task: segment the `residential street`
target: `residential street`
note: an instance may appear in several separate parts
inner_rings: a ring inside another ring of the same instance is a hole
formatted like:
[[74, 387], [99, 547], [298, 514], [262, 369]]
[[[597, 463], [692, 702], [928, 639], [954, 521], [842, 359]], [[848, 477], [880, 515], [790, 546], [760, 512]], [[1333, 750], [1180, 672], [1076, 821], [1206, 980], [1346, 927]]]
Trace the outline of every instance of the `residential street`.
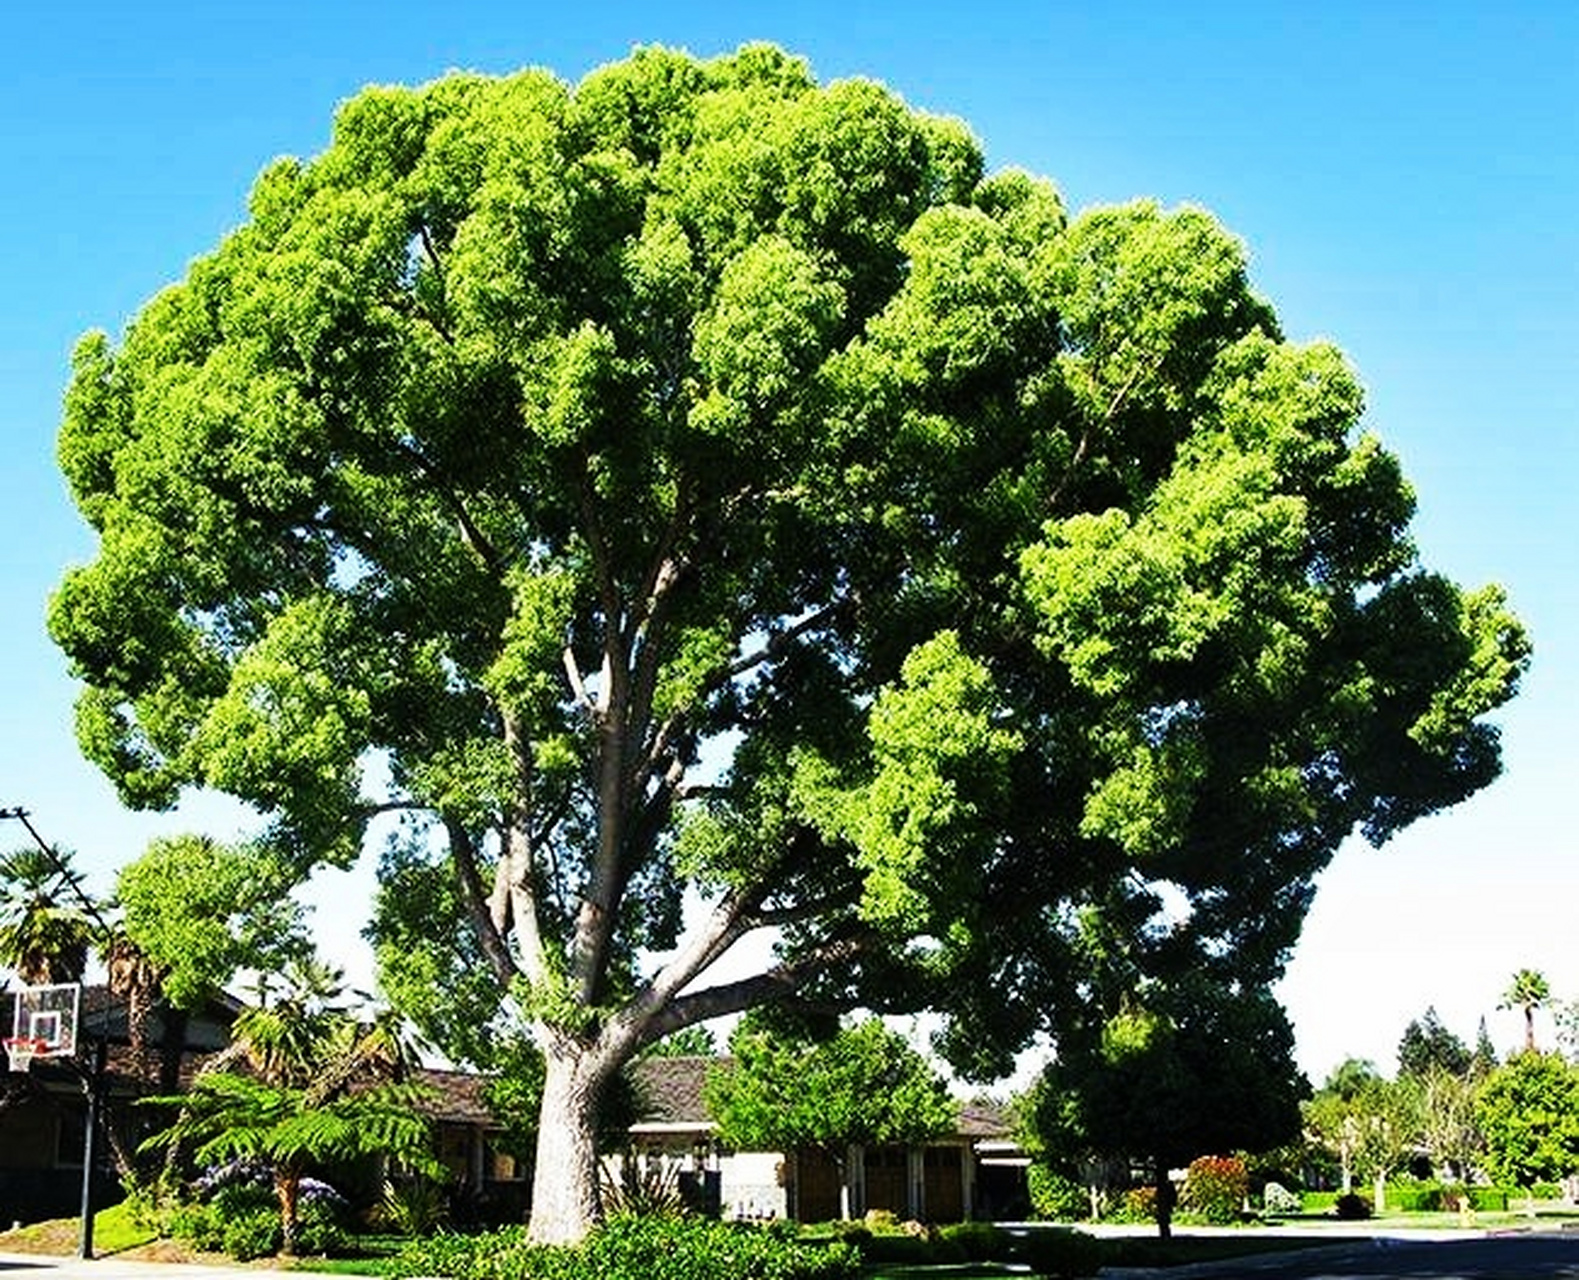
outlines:
[[1166, 1270], [1109, 1268], [1100, 1274], [1106, 1280], [1350, 1280], [1579, 1280], [1579, 1239], [1574, 1232], [1536, 1232], [1442, 1240], [1402, 1240], [1384, 1237], [1303, 1251], [1200, 1264]]
[[[1522, 1233], [1446, 1240], [1402, 1240], [1384, 1237], [1308, 1250], [1162, 1270], [1109, 1268], [1102, 1273], [1103, 1280], [1579, 1280], [1579, 1232]], [[86, 1261], [71, 1257], [0, 1254], [0, 1276], [7, 1280], [236, 1280], [241, 1274], [257, 1274], [257, 1268], [141, 1262], [108, 1257]]]

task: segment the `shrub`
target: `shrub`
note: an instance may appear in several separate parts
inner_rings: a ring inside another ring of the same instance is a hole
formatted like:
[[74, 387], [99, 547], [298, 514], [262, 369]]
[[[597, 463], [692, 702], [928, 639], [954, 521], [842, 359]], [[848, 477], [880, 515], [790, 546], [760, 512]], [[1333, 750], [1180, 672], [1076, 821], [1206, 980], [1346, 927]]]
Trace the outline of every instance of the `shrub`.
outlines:
[[1499, 1212], [1506, 1211], [1508, 1207], [1509, 1193], [1506, 1188], [1477, 1186], [1469, 1188], [1470, 1205], [1473, 1210], [1481, 1212]]
[[221, 1219], [221, 1246], [224, 1252], [235, 1260], [244, 1262], [273, 1255], [278, 1252], [282, 1242], [281, 1222], [278, 1208], [251, 1208]]
[[1389, 1207], [1401, 1212], [1437, 1212], [1452, 1206], [1451, 1202], [1456, 1201], [1457, 1191], [1450, 1197], [1442, 1184], [1432, 1181], [1407, 1182], [1388, 1183], [1387, 1196]]
[[1090, 1216], [1090, 1200], [1085, 1187], [1079, 1181], [1045, 1165], [1033, 1163], [1027, 1169], [1027, 1184], [1033, 1215], [1040, 1219], [1055, 1221], [1079, 1221]]
[[1237, 1157], [1203, 1156], [1193, 1161], [1188, 1169], [1181, 1199], [1183, 1209], [1211, 1223], [1227, 1224], [1239, 1221], [1242, 1209], [1248, 1194], [1249, 1182], [1244, 1162]]
[[475, 1236], [441, 1235], [408, 1244], [390, 1263], [387, 1274], [396, 1277], [442, 1275], [458, 1280], [611, 1280], [852, 1280], [860, 1274], [859, 1255], [849, 1244], [804, 1245], [748, 1224], [728, 1224], [696, 1219], [612, 1218], [575, 1247], [531, 1245], [521, 1227]]
[[1108, 1215], [1114, 1221], [1130, 1223], [1156, 1222], [1157, 1218], [1157, 1194], [1155, 1186], [1141, 1186], [1127, 1190], [1118, 1204]]
[[955, 1247], [965, 1261], [980, 1262], [1002, 1260], [1007, 1254], [1012, 1240], [1005, 1231], [988, 1222], [969, 1221], [944, 1226], [939, 1232], [941, 1243]]
[[1351, 1221], [1369, 1219], [1373, 1211], [1371, 1200], [1363, 1195], [1351, 1192], [1337, 1197], [1334, 1206], [1335, 1214], [1340, 1220]]
[[1083, 1232], [1072, 1230], [1037, 1230], [1029, 1233], [1022, 1244], [1022, 1257], [1036, 1276], [1066, 1278], [1094, 1276], [1105, 1262], [1105, 1251], [1100, 1241]]

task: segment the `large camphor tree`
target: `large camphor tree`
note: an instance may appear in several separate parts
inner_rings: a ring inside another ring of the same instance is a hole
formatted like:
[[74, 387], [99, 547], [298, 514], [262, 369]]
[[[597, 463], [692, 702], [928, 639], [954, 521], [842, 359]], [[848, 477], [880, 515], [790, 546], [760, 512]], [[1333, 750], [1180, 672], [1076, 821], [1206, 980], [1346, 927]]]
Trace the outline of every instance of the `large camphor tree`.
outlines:
[[[544, 1241], [578, 1237], [597, 1216], [594, 1119], [611, 1079], [640, 1048], [685, 1026], [768, 1002], [939, 1008], [953, 1020], [943, 1045], [964, 1070], [992, 1073], [1060, 1006], [1084, 998], [1075, 952], [1093, 911], [1153, 931], [1152, 894], [1168, 881], [1191, 907], [1169, 918], [1201, 951], [1285, 949], [1316, 872], [1357, 825], [1373, 840], [1476, 791], [1498, 773], [1496, 733], [1480, 719], [1512, 694], [1527, 651], [1497, 589], [1466, 591], [1418, 566], [1406, 532], [1413, 499], [1393, 457], [1359, 427], [1361, 391], [1333, 347], [1291, 345], [1248, 283], [1242, 248], [1204, 213], [1137, 204], [1069, 218], [1053, 186], [1019, 172], [984, 175], [981, 148], [961, 124], [918, 113], [869, 80], [818, 85], [801, 61], [756, 45], [711, 61], [651, 48], [569, 86], [543, 71], [367, 90], [342, 106], [326, 152], [264, 169], [244, 224], [144, 308], [119, 342], [93, 333], [76, 350], [59, 457], [100, 549], [59, 586], [49, 624], [83, 683], [78, 738], [131, 805], [165, 806], [187, 785], [234, 793], [272, 817], [275, 852], [300, 868], [354, 857], [369, 816], [398, 809], [432, 826], [391, 883], [444, 885], [443, 895], [402, 902], [401, 927], [445, 934], [464, 917], [465, 945], [433, 940], [500, 1019], [524, 1026], [547, 1058], [531, 1232]], [[754, 930], [777, 930], [777, 951], [757, 972], [725, 959]]]

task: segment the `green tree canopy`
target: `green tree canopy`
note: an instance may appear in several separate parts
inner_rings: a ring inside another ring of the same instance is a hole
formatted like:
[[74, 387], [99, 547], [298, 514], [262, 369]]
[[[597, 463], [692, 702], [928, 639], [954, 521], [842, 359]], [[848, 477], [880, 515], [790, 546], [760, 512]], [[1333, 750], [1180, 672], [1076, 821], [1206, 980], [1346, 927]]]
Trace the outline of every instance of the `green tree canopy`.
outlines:
[[1237, 1151], [1264, 1151], [1293, 1141], [1300, 1132], [1300, 1101], [1309, 1089], [1293, 1062], [1293, 1034], [1282, 1008], [1265, 991], [1220, 989], [1193, 978], [1167, 989], [1154, 985], [1129, 998], [1120, 1012], [1091, 1026], [1084, 1036], [1060, 1040], [1057, 1057], [1037, 1081], [1024, 1113], [1033, 1149], [1050, 1165], [1068, 1170], [1091, 1158], [1144, 1162], [1154, 1175], [1160, 1235], [1169, 1236], [1175, 1192], [1168, 1174], [1198, 1157]]
[[1556, 1181], [1579, 1170], [1579, 1071], [1559, 1055], [1527, 1051], [1513, 1056], [1486, 1080], [1477, 1097], [1476, 1117], [1486, 1145], [1485, 1159], [1488, 1170], [1503, 1185], [1529, 1187], [1539, 1181]]
[[250, 846], [225, 846], [200, 835], [184, 835], [154, 840], [141, 857], [121, 867], [115, 885], [124, 931], [155, 969], [163, 995], [175, 1009], [191, 1010], [230, 983], [240, 970], [275, 971], [309, 954], [301, 907], [288, 896], [293, 878], [283, 874], [268, 850]]
[[1398, 1047], [1399, 1074], [1422, 1078], [1435, 1070], [1461, 1076], [1469, 1071], [1472, 1061], [1472, 1051], [1459, 1037], [1443, 1025], [1434, 1007], [1428, 1007], [1422, 1018], [1411, 1020], [1404, 1032]]
[[[528, 1028], [546, 1058], [533, 1234], [572, 1239], [596, 1216], [595, 1112], [624, 1061], [679, 1028], [773, 1000], [888, 1009], [941, 1004], [953, 1061], [983, 1077], [1084, 999], [1084, 918], [1268, 978], [1280, 969], [1318, 870], [1356, 825], [1373, 841], [1474, 792], [1498, 773], [1497, 733], [1481, 718], [1512, 695], [1528, 652], [1498, 589], [1463, 590], [1417, 563], [1406, 531], [1414, 500], [1393, 456], [1361, 429], [1359, 383], [1330, 344], [1291, 345], [1249, 283], [1243, 248], [1204, 212], [1139, 203], [1069, 217], [1050, 183], [1018, 172], [985, 175], [980, 145], [960, 123], [917, 112], [871, 80], [817, 84], [804, 63], [768, 46], [709, 60], [648, 48], [571, 86], [542, 71], [367, 90], [342, 106], [326, 152], [264, 169], [243, 225], [144, 307], [120, 341], [89, 334], [76, 349], [59, 459], [99, 550], [56, 591], [49, 624], [82, 682], [78, 739], [132, 805], [167, 805], [184, 786], [221, 788], [271, 815], [276, 852], [299, 872], [353, 855], [371, 813], [400, 808], [432, 832], [396, 869], [407, 886], [447, 881], [437, 935], [464, 921], [470, 941], [409, 950], [408, 993], [430, 960], [466, 964], [493, 1011]], [[718, 979], [713, 966], [756, 929], [777, 929], [782, 944], [762, 972]], [[1163, 884], [1190, 906], [1170, 931], [1154, 923]], [[683, 941], [681, 903], [689, 888], [708, 908]], [[398, 932], [422, 925], [386, 893]]]
[[717, 1125], [717, 1137], [727, 1145], [754, 1150], [820, 1149], [842, 1169], [849, 1145], [916, 1144], [948, 1132], [959, 1112], [942, 1078], [902, 1036], [871, 1017], [818, 1043], [789, 1039], [746, 1020], [730, 1039], [731, 1058], [711, 1069], [704, 1084], [704, 1100]]

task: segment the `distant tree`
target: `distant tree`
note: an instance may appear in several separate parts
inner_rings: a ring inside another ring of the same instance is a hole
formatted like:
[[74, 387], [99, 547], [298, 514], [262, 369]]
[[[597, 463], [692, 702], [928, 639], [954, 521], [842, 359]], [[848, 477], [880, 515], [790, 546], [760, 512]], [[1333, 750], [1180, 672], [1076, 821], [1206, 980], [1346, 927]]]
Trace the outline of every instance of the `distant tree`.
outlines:
[[[824, 1042], [793, 1041], [773, 1034], [755, 1020], [744, 1020], [729, 1042], [733, 1061], [717, 1065], [707, 1076], [703, 1095], [721, 1141], [737, 1147], [790, 1150], [809, 1147], [822, 1151], [844, 1172], [848, 1146], [921, 1142], [948, 1132], [959, 1110], [941, 1077], [904, 1038], [874, 1018], [841, 1030]], [[846, 1177], [841, 1200], [842, 1215], [849, 1217]]]
[[1303, 1119], [1308, 1137], [1338, 1158], [1344, 1192], [1350, 1191], [1355, 1178], [1371, 1180], [1377, 1210], [1385, 1208], [1386, 1178], [1407, 1160], [1420, 1129], [1420, 1094], [1413, 1080], [1387, 1081], [1368, 1060], [1348, 1059], [1332, 1072], [1320, 1090], [1303, 1106]]
[[711, 1029], [705, 1026], [695, 1025], [683, 1029], [655, 1043], [646, 1050], [644, 1057], [681, 1057], [685, 1056], [712, 1057], [718, 1053], [717, 1041]]
[[1442, 1024], [1434, 1007], [1428, 1007], [1424, 1015], [1408, 1023], [1398, 1048], [1398, 1064], [1400, 1075], [1423, 1077], [1435, 1068], [1455, 1075], [1464, 1075], [1470, 1068], [1472, 1052], [1462, 1040]]
[[1489, 1034], [1485, 1017], [1483, 1015], [1478, 1022], [1476, 1042], [1469, 1071], [1477, 1079], [1483, 1078], [1499, 1065], [1499, 1056]]
[[1104, 1022], [1095, 1040], [1061, 1042], [1058, 1054], [1033, 1089], [1027, 1112], [1039, 1148], [1052, 1163], [1071, 1168], [1088, 1159], [1122, 1158], [1146, 1163], [1155, 1181], [1159, 1235], [1169, 1237], [1175, 1192], [1168, 1172], [1202, 1155], [1235, 1150], [1262, 1151], [1297, 1138], [1300, 1124], [1299, 1101], [1308, 1088], [1292, 1061], [1293, 1036], [1282, 1008], [1265, 992], [1211, 990], [1199, 984], [1182, 984], [1171, 992], [1150, 991], [1151, 1008], [1140, 1000]]
[[52, 855], [41, 848], [21, 847], [0, 858], [0, 963], [12, 969], [23, 984], [38, 985], [81, 981], [98, 930], [69, 851], [56, 849]]
[[204, 836], [190, 834], [154, 839], [140, 858], [123, 866], [117, 876], [115, 894], [126, 934], [158, 972], [162, 996], [175, 1008], [191, 1012], [233, 981], [242, 970], [281, 973], [291, 960], [306, 960], [311, 952], [302, 907], [289, 896], [293, 881], [265, 847], [244, 844], [227, 846]]
[[1548, 1003], [1551, 997], [1549, 985], [1543, 974], [1537, 970], [1525, 968], [1516, 972], [1498, 1005], [1498, 1009], [1518, 1009], [1522, 1011], [1525, 1021], [1525, 1052], [1535, 1051], [1534, 1012]]
[[1530, 1051], [1518, 1054], [1491, 1074], [1479, 1092], [1475, 1114], [1486, 1143], [1485, 1161], [1488, 1169], [1501, 1184], [1528, 1188], [1537, 1182], [1560, 1180], [1579, 1169], [1579, 1070], [1556, 1054]]
[[247, 1009], [235, 1019], [230, 1063], [244, 1057], [248, 1070], [211, 1070], [200, 1073], [188, 1091], [150, 1101], [180, 1109], [174, 1124], [150, 1138], [145, 1147], [185, 1147], [204, 1162], [254, 1156], [269, 1163], [280, 1210], [284, 1254], [295, 1254], [301, 1180], [313, 1167], [363, 1156], [381, 1156], [436, 1177], [444, 1172], [430, 1150], [430, 1124], [417, 1106], [423, 1094], [403, 1081], [408, 1054], [388, 1022], [358, 1020], [339, 1001], [342, 991], [337, 973], [307, 961], [292, 965], [288, 989], [271, 1004]]
[[1416, 1084], [1418, 1105], [1419, 1138], [1437, 1169], [1448, 1169], [1462, 1181], [1467, 1181], [1470, 1170], [1484, 1149], [1484, 1139], [1476, 1119], [1476, 1096], [1482, 1079], [1471, 1072], [1455, 1073], [1433, 1064], [1422, 1074], [1412, 1077]]

